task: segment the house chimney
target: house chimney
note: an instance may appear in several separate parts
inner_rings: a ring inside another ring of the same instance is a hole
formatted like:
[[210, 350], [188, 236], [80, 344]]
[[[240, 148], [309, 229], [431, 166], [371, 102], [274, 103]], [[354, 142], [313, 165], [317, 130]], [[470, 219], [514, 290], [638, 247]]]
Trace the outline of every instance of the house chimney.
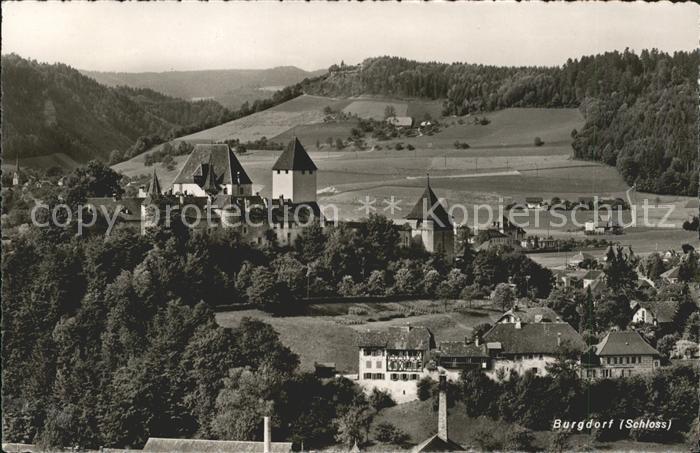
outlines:
[[265, 415], [264, 420], [264, 432], [263, 449], [264, 453], [271, 453], [271, 432], [270, 417]]
[[446, 375], [439, 375], [439, 396], [438, 419], [438, 437], [444, 441], [448, 441], [448, 429], [447, 406], [447, 390]]

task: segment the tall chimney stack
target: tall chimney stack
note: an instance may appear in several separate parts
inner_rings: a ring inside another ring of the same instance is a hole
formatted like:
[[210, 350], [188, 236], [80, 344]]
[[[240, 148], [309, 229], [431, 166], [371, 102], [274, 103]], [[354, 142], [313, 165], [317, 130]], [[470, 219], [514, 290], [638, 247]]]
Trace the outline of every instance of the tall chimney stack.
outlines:
[[270, 417], [265, 415], [264, 420], [264, 436], [263, 449], [264, 453], [271, 453], [271, 430]]
[[445, 375], [439, 375], [439, 394], [438, 417], [438, 437], [444, 441], [448, 441], [447, 396], [447, 384]]

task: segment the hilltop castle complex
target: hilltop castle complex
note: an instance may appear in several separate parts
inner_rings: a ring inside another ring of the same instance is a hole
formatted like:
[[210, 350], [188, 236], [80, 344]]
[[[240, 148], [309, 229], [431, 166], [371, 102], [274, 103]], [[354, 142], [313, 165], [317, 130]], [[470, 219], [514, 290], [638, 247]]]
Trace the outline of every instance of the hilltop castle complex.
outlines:
[[[227, 144], [197, 144], [178, 172], [169, 189], [164, 190], [154, 170], [147, 188], [143, 187], [135, 198], [91, 198], [88, 202], [111, 215], [117, 214], [120, 221], [139, 225], [142, 229], [164, 222], [168, 216], [179, 215], [186, 225], [193, 228], [209, 228], [216, 226], [237, 229], [244, 240], [258, 244], [265, 244], [273, 240], [282, 245], [292, 245], [304, 228], [316, 221], [323, 227], [334, 226], [338, 219], [327, 222], [317, 201], [317, 167], [298, 139], [293, 138], [271, 168], [272, 176], [271, 198], [265, 198], [253, 192], [253, 182], [236, 156]], [[424, 192], [406, 218], [407, 222], [398, 226], [402, 246], [421, 245], [429, 252], [444, 254], [449, 260], [454, 257], [454, 228], [449, 215], [428, 182]]]

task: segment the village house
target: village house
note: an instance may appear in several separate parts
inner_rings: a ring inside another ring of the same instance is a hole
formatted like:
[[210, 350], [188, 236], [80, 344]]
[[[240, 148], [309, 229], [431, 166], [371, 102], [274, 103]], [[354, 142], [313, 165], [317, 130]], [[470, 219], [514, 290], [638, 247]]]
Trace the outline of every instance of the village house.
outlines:
[[668, 326], [672, 323], [678, 307], [677, 301], [643, 301], [639, 302], [633, 301], [630, 305], [633, 315], [631, 322], [637, 324], [647, 324], [659, 327], [663, 327]]
[[583, 252], [579, 252], [574, 255], [568, 260], [568, 264], [573, 267], [579, 267], [581, 263], [588, 262], [594, 262], [596, 261], [594, 256], [588, 253]]
[[413, 126], [413, 118], [408, 116], [391, 116], [386, 119], [387, 123], [399, 128], [409, 128]]
[[357, 344], [359, 352], [358, 382], [365, 390], [378, 389], [388, 391], [397, 402], [411, 401], [417, 398], [416, 382], [424, 375], [428, 359], [429, 351], [435, 348], [435, 343], [432, 333], [425, 327], [406, 325], [407, 326], [391, 327], [387, 330], [379, 331], [368, 331], [361, 333]]
[[514, 307], [506, 311], [495, 323], [511, 323], [522, 322], [526, 323], [543, 322], [562, 322], [560, 317], [553, 309], [546, 307], [524, 307], [516, 304]]
[[582, 278], [583, 284], [583, 288], [585, 289], [592, 286], [592, 290], [596, 288], [600, 283], [604, 281], [605, 273], [601, 270], [589, 270], [584, 274]]
[[499, 323], [483, 335], [482, 341], [487, 345], [491, 359], [491, 363], [486, 373], [491, 379], [496, 379], [500, 376], [507, 378], [511, 371], [521, 375], [528, 371], [532, 371], [539, 375], [544, 375], [548, 373], [546, 369], [547, 365], [556, 361], [561, 349], [565, 344], [570, 347], [584, 350], [585, 344], [579, 333], [566, 322], [535, 322], [525, 323], [516, 321], [515, 323]]
[[545, 205], [545, 203], [542, 197], [529, 197], [525, 198], [525, 203], [528, 209], [542, 209]]
[[678, 283], [680, 278], [680, 266], [675, 266], [669, 270], [663, 273], [662, 273], [660, 277], [666, 282], [672, 284]]
[[582, 369], [582, 376], [590, 379], [603, 378], [624, 377], [652, 372], [660, 366], [660, 353], [644, 340], [637, 331], [610, 331], [596, 347], [596, 363], [585, 365]]

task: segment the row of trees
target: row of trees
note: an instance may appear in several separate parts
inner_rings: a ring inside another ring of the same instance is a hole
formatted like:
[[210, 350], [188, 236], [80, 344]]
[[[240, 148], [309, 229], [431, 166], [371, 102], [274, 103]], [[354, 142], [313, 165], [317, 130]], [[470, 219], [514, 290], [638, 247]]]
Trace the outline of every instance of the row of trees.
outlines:
[[[608, 441], [630, 438], [640, 441], [661, 442], [674, 442], [683, 441], [698, 413], [697, 384], [700, 374], [695, 366], [685, 365], [659, 369], [651, 375], [589, 381], [583, 381], [578, 378], [570, 361], [564, 357], [551, 366], [547, 376], [539, 376], [532, 372], [527, 372], [521, 376], [514, 372], [506, 379], [494, 381], [478, 370], [471, 370], [463, 373], [461, 381], [448, 384], [449, 401], [453, 404], [459, 401], [463, 403], [467, 415], [473, 417], [486, 416], [516, 424], [531, 430], [551, 430], [554, 419], [567, 420], [590, 420], [600, 421], [629, 419], [637, 421], [649, 420], [671, 422], [671, 429], [620, 428], [616, 423], [609, 429], [589, 429], [582, 431], [592, 435], [595, 441]], [[435, 398], [437, 384], [428, 378], [419, 382], [419, 398], [424, 399]], [[521, 445], [516, 450], [528, 450], [531, 445]], [[497, 441], [496, 434], [492, 432], [491, 443]]]

